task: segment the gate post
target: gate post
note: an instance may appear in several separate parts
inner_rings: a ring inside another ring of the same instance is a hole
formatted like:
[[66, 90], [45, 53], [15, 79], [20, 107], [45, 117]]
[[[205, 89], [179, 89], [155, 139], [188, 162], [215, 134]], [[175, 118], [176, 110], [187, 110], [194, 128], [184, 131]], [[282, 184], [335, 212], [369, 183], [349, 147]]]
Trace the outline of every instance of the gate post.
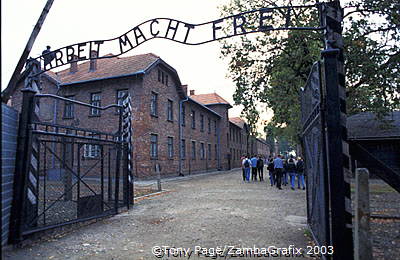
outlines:
[[25, 88], [21, 90], [23, 94], [23, 96], [20, 117], [19, 121], [18, 140], [16, 158], [16, 162], [13, 192], [13, 198], [10, 222], [10, 234], [9, 243], [18, 243], [22, 241], [23, 221], [26, 215], [25, 210], [27, 191], [27, 178], [30, 164], [32, 136], [29, 129], [32, 121], [34, 108], [34, 98], [36, 91], [30, 88]]
[[322, 21], [322, 25], [326, 27], [325, 32], [325, 36], [326, 50], [321, 52], [324, 62], [324, 78], [325, 84], [323, 85], [326, 95], [326, 112], [325, 110], [326, 126], [327, 162], [329, 181], [329, 190], [331, 214], [331, 231], [332, 243], [335, 252], [333, 256], [333, 260], [344, 259], [353, 260], [352, 214], [351, 211], [351, 198], [349, 176], [350, 171], [349, 152], [347, 140], [346, 115], [346, 96], [342, 32], [343, 10], [340, 6], [339, 0], [323, 4]]

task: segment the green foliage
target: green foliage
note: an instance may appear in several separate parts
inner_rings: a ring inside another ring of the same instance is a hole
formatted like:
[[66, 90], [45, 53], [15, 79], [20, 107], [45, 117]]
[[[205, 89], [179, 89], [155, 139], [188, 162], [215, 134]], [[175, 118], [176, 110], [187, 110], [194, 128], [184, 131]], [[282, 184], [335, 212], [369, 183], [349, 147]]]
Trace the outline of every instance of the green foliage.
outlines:
[[[291, 143], [297, 143], [300, 124], [300, 111], [299, 90], [304, 86], [312, 65], [320, 56], [320, 52], [323, 47], [322, 36], [321, 32], [307, 31], [275, 31], [243, 36], [239, 39], [232, 38], [223, 42], [221, 50], [222, 57], [229, 59], [229, 75], [237, 85], [234, 97], [235, 104], [241, 104], [244, 108], [242, 114], [247, 120], [252, 130], [256, 129], [256, 125], [259, 119], [258, 102], [264, 103], [273, 110], [274, 116], [264, 130], [269, 134], [275, 136], [283, 136]], [[381, 1], [373, 0], [354, 0], [348, 2], [345, 8], [344, 36], [346, 67], [346, 82], [349, 95], [347, 104], [349, 114], [357, 113], [361, 111], [373, 111], [382, 114], [390, 110], [399, 109], [400, 104], [399, 49], [400, 44], [399, 2], [394, 0]], [[305, 0], [289, 1], [273, 1], [257, 0], [253, 1], [234, 0], [221, 8], [223, 15], [229, 15], [257, 8], [271, 6], [282, 6], [311, 3]], [[298, 10], [292, 12], [291, 26], [319, 26], [318, 14], [316, 9]], [[273, 22], [280, 23], [279, 18]]]

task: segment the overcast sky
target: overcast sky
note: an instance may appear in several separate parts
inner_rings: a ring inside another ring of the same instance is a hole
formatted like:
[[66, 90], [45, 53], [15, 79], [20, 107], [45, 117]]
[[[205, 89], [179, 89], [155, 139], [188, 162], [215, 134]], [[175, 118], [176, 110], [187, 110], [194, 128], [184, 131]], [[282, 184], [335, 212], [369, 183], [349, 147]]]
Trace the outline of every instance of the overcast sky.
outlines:
[[[159, 17], [172, 18], [193, 24], [211, 21], [220, 18], [219, 6], [229, 1], [227, 0], [170, 0], [166, 1], [156, 0], [116, 0], [110, 1], [88, 0], [55, 0], [53, 5], [38, 36], [32, 49], [31, 56], [38, 57], [44, 49], [46, 45], [50, 45], [53, 50], [68, 45], [91, 40], [100, 40], [112, 38], [119, 36], [146, 20]], [[194, 89], [198, 94], [215, 92], [233, 104], [234, 83], [226, 77], [227, 73], [227, 61], [220, 59], [220, 43], [214, 42], [197, 46], [189, 46], [162, 39], [153, 39], [128, 52], [126, 56], [152, 52], [160, 57], [177, 70], [183, 84], [188, 84], [189, 89]], [[8, 82], [36, 22], [47, 0], [2, 0], [1, 12], [2, 26], [1, 54], [2, 58], [2, 90], [6, 87]], [[230, 116], [240, 116], [240, 108], [236, 107], [230, 110]]]

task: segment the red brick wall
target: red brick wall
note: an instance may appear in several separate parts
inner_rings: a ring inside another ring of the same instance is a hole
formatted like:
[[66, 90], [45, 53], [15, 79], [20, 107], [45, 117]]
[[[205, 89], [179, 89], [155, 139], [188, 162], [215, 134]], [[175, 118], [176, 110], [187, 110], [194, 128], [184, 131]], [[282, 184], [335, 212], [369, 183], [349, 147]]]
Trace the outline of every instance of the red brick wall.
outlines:
[[228, 106], [224, 104], [219, 104], [215, 105], [208, 105], [209, 108], [218, 113], [221, 117], [219, 125], [220, 133], [220, 146], [221, 152], [220, 156], [221, 160], [221, 169], [225, 170], [230, 168], [229, 167], [228, 160], [229, 153], [230, 155], [229, 148], [229, 125], [228, 110]]
[[[215, 145], [218, 144], [216, 132], [215, 131], [215, 123], [216, 121], [219, 128], [220, 118], [216, 115], [208, 110], [203, 106], [191, 101], [184, 102], [186, 115], [185, 126], [183, 126], [183, 139], [185, 139], [186, 149], [186, 155], [184, 160], [182, 160], [183, 170], [184, 174], [190, 174], [196, 172], [215, 170], [218, 168], [218, 162], [215, 149]], [[192, 141], [195, 141], [196, 157], [192, 159]], [[204, 143], [205, 156], [204, 160], [201, 158], [201, 143]], [[192, 109], [195, 113], [195, 129], [192, 128]], [[204, 131], [201, 130], [201, 115], [204, 115]], [[208, 131], [208, 118], [210, 118], [211, 126], [211, 132]], [[208, 147], [209, 144], [211, 148], [211, 157], [209, 156]]]
[[229, 133], [230, 139], [229, 145], [229, 150], [231, 154], [232, 166], [234, 168], [241, 167], [241, 161], [240, 159], [242, 155], [247, 154], [247, 134], [245, 129], [243, 127], [243, 129], [236, 125], [232, 123], [230, 123]]

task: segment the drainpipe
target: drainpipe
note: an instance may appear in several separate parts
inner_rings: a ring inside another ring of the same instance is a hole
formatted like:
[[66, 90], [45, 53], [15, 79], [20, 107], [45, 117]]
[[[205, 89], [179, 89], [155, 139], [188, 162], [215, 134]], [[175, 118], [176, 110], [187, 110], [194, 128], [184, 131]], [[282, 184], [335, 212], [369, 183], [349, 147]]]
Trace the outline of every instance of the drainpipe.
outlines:
[[[218, 155], [217, 159], [218, 163], [218, 169], [220, 172], [221, 168], [221, 147], [220, 143], [221, 135], [220, 137], [221, 131], [221, 126], [218, 126], [217, 129], [217, 141]], [[221, 120], [220, 123], [222, 120], [221, 118]]]
[[188, 95], [186, 98], [186, 99], [180, 101], [179, 104], [179, 145], [179, 175], [182, 176], [183, 174], [182, 159], [182, 141], [183, 135], [182, 118], [183, 103], [188, 101], [189, 99]]

